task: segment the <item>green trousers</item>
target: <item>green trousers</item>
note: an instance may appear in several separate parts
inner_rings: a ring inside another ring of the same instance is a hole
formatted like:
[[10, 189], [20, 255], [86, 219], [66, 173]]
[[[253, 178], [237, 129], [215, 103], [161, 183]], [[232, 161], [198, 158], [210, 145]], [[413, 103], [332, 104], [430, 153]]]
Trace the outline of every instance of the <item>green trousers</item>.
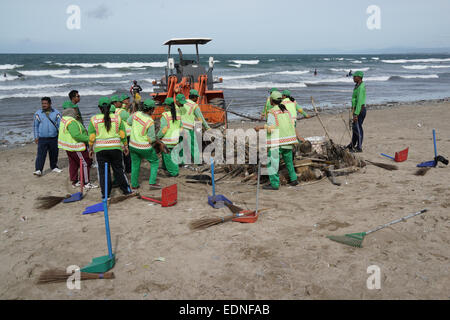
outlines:
[[268, 165], [267, 165], [269, 172], [269, 178], [271, 185], [275, 188], [279, 188], [280, 183], [279, 179], [279, 175], [278, 171], [279, 169], [280, 155], [284, 161], [289, 174], [290, 180], [291, 182], [297, 180], [297, 176], [295, 170], [293, 162], [293, 158], [292, 149], [287, 149], [277, 148], [275, 149], [269, 149], [268, 156], [269, 154]]
[[159, 165], [159, 159], [156, 152], [153, 148], [149, 149], [141, 150], [143, 149], [137, 149], [130, 146], [129, 148], [131, 157], [131, 187], [135, 188], [139, 187], [139, 180], [141, 161], [143, 159], [147, 160], [150, 164], [150, 173], [149, 184], [156, 184], [157, 173]]
[[162, 155], [163, 167], [168, 171], [171, 176], [177, 176], [179, 173], [179, 167], [172, 159], [172, 151], [174, 147], [172, 145], [171, 147], [167, 146], [170, 152], [167, 154], [163, 152], [161, 153]]
[[[195, 138], [195, 134], [194, 130], [192, 130], [184, 128], [184, 130], [188, 131], [190, 136], [190, 143], [191, 163], [194, 164], [200, 164], [200, 157], [199, 150], [196, 139]], [[181, 149], [180, 154], [180, 156], [183, 160], [182, 164], [186, 163], [188, 159], [184, 159], [183, 154], [183, 149]], [[179, 143], [183, 143], [183, 137], [182, 135]]]

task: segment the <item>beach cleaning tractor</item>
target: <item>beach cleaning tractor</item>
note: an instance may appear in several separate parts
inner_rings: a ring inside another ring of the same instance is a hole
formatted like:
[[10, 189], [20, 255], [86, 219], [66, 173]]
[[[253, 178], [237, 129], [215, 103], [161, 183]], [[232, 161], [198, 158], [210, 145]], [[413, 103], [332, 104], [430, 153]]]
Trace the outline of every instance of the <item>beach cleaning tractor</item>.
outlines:
[[[164, 111], [162, 104], [166, 97], [174, 97], [179, 93], [184, 94], [188, 99], [190, 90], [195, 88], [199, 93], [199, 99], [197, 102], [205, 119], [212, 127], [223, 126], [227, 127], [227, 114], [225, 110], [225, 103], [223, 90], [214, 90], [214, 83], [222, 83], [222, 78], [214, 78], [212, 73], [214, 65], [214, 61], [213, 57], [209, 57], [209, 67], [207, 71], [200, 63], [198, 46], [208, 44], [212, 39], [206, 38], [175, 38], [167, 41], [163, 44], [168, 46], [167, 64], [165, 68], [165, 75], [159, 80], [153, 80], [154, 91], [151, 95], [157, 104], [157, 108], [153, 114], [154, 117], [159, 118]], [[180, 46], [182, 45], [195, 45], [196, 53], [196, 60], [187, 60], [183, 58], [182, 50], [178, 48], [179, 59], [177, 64], [171, 54], [171, 50], [172, 46]]]

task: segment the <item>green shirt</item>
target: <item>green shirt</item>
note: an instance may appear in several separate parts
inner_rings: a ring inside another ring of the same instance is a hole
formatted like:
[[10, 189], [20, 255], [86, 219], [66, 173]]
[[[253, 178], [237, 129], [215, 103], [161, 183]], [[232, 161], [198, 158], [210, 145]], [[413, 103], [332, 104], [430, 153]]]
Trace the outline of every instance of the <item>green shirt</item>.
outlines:
[[123, 121], [127, 121], [130, 116], [130, 114], [124, 109], [122, 109], [119, 113], [119, 115]]
[[[160, 120], [160, 128], [157, 134], [157, 138], [160, 139], [165, 135], [162, 132], [162, 131], [166, 126], [167, 128], [167, 122], [165, 118], [163, 117], [161, 117]], [[182, 107], [181, 109], [183, 109]]]
[[194, 114], [196, 117], [196, 118], [201, 120], [203, 125], [205, 129], [210, 129], [210, 128], [203, 115], [200, 109], [200, 107], [199, 107], [194, 110]]
[[269, 96], [266, 101], [266, 103], [264, 107], [264, 109], [262, 113], [263, 116], [266, 117], [267, 117], [268, 111], [273, 107], [270, 102], [270, 96]]
[[[67, 128], [72, 138], [78, 142], [83, 142], [87, 144], [89, 142], [89, 138], [86, 129], [80, 124], [75, 121], [72, 121], [68, 126]], [[80, 133], [80, 129], [81, 127], [81, 131]]]
[[366, 99], [366, 95], [365, 84], [366, 83], [362, 82], [358, 85], [356, 85], [353, 91], [352, 100], [352, 106], [354, 115], [359, 115], [361, 110], [361, 106], [365, 105]]

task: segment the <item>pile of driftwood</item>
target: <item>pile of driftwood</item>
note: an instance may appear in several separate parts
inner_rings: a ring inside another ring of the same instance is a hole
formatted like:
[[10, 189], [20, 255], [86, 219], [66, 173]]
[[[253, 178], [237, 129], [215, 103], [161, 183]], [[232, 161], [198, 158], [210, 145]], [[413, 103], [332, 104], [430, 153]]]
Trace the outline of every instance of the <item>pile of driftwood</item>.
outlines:
[[[364, 161], [348, 151], [344, 146], [338, 145], [328, 140], [322, 146], [320, 153], [313, 149], [311, 144], [308, 140], [296, 146], [294, 150], [294, 165], [300, 184], [309, 183], [327, 178], [328, 177], [333, 184], [339, 185], [334, 178], [341, 175], [347, 175], [356, 172], [367, 164]], [[248, 164], [252, 153], [256, 155], [256, 150], [251, 150], [256, 146], [250, 146], [247, 141], [245, 150], [238, 150], [245, 153], [245, 164], [215, 164], [215, 181], [216, 183], [228, 180], [237, 181], [250, 184], [256, 184], [257, 176], [257, 164]], [[195, 168], [199, 174], [186, 176], [188, 183], [200, 183], [211, 184], [210, 167], [208, 163]], [[289, 182], [289, 176], [284, 162], [281, 157], [279, 170], [280, 176], [280, 184], [284, 185]], [[268, 181], [268, 176], [261, 176], [261, 183]], [[237, 158], [238, 152], [237, 147], [235, 145], [235, 155]], [[224, 138], [224, 149], [225, 150], [226, 142]], [[224, 150], [224, 160], [227, 158]]]

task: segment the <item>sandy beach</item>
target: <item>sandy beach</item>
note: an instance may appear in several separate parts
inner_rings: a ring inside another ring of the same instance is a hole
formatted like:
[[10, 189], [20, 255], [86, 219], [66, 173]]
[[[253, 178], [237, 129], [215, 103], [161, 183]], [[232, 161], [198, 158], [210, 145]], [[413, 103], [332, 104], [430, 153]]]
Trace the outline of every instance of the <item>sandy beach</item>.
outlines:
[[[45, 194], [58, 195], [77, 192], [69, 186], [67, 155], [60, 151], [59, 165], [64, 171], [59, 174], [50, 172], [47, 157], [44, 175], [40, 178], [33, 176], [36, 148], [34, 144], [1, 151], [0, 220], [0, 299], [304, 299], [450, 299], [450, 226], [449, 221], [450, 199], [450, 168], [440, 164], [423, 176], [415, 176], [416, 164], [433, 159], [432, 129], [436, 128], [438, 153], [448, 158], [450, 154], [450, 101], [411, 106], [406, 105], [380, 110], [368, 108], [365, 126], [364, 152], [357, 155], [372, 161], [394, 163], [379, 153], [392, 154], [409, 146], [409, 160], [398, 164], [399, 170], [389, 171], [370, 165], [351, 175], [337, 177], [342, 186], [333, 185], [327, 178], [317, 183], [293, 187], [283, 186], [277, 191], [261, 191], [260, 208], [268, 208], [254, 224], [227, 223], [196, 232], [189, 231], [188, 222], [202, 217], [230, 215], [228, 208], [214, 210], [205, 202], [212, 189], [207, 185], [185, 183], [185, 176], [194, 172], [183, 168], [178, 178], [159, 177], [162, 186], [178, 183], [178, 205], [167, 209], [135, 198], [110, 206], [109, 211], [113, 248], [117, 256], [114, 280], [82, 281], [80, 290], [68, 290], [65, 283], [36, 285], [40, 272], [50, 268], [64, 269], [70, 265], [85, 266], [95, 257], [107, 254], [103, 213], [81, 215], [84, 208], [100, 201], [100, 189], [90, 190], [83, 201], [59, 205], [48, 211], [34, 209], [35, 198]], [[362, 232], [424, 208], [429, 209], [426, 213], [366, 236], [363, 248], [354, 248], [330, 241], [326, 235]], [[254, 208], [256, 187], [236, 180], [217, 183], [217, 193], [223, 194], [242, 207]], [[321, 117], [335, 143], [347, 144], [349, 139], [340, 114], [325, 114]], [[325, 135], [316, 117], [298, 122], [299, 130], [304, 137]], [[381, 272], [381, 289], [367, 289], [367, 267], [378, 265]], [[141, 185], [145, 187], [149, 174], [149, 165], [144, 163], [141, 172]], [[142, 188], [141, 194], [158, 196], [158, 192]], [[256, 125], [248, 123], [234, 122], [231, 127]], [[95, 182], [97, 174], [94, 168], [92, 174]]]

